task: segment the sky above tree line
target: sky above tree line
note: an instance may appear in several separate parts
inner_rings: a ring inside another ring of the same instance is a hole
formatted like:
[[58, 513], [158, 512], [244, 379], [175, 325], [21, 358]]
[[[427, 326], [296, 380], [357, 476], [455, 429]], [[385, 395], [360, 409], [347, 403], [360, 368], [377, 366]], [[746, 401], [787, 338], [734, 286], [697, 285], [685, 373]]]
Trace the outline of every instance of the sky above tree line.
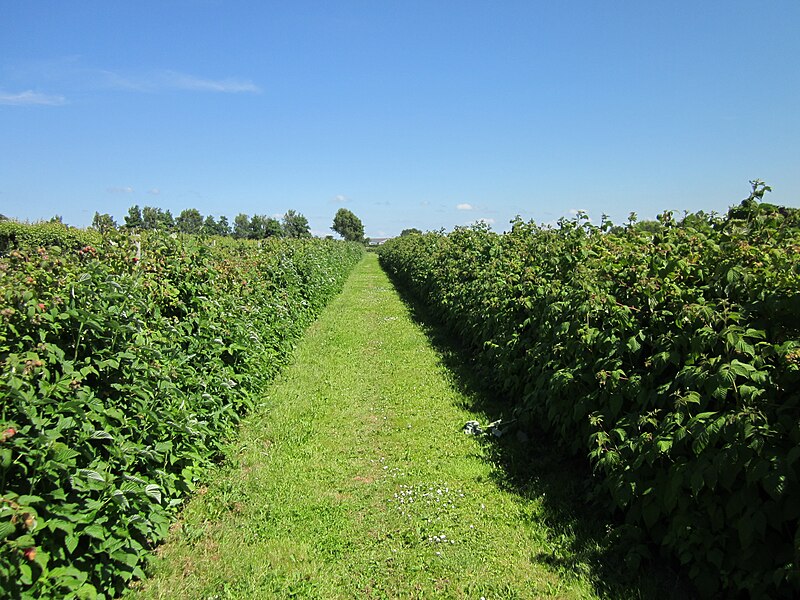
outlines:
[[745, 1], [524, 1], [254, 2], [199, 0], [43, 2], [0, 2], [0, 213], [24, 221], [60, 216], [70, 225], [89, 226], [95, 212], [112, 214], [121, 223], [131, 205], [160, 207], [176, 215], [188, 208], [233, 221], [237, 214], [280, 216], [292, 208], [306, 216], [315, 235], [328, 235], [337, 209], [347, 207], [363, 221], [367, 237], [393, 236], [407, 228], [448, 229], [482, 220], [501, 232], [516, 215], [548, 224], [585, 210], [596, 223], [603, 213], [622, 223], [632, 211], [649, 220], [664, 210], [722, 212], [749, 194], [751, 179], [763, 179], [775, 190], [765, 200], [791, 206], [800, 206], [800, 4], [797, 0]]

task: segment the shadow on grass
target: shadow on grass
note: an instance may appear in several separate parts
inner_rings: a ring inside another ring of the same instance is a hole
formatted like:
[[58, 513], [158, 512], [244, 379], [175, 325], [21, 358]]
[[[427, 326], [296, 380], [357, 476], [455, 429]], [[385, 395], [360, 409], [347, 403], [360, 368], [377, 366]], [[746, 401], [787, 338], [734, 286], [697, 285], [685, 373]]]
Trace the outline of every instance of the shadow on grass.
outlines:
[[[512, 428], [502, 437], [483, 436], [487, 460], [501, 467], [492, 470], [497, 484], [524, 499], [540, 499], [544, 508], [544, 521], [552, 533], [549, 541], [550, 551], [532, 557], [568, 577], [579, 573], [587, 575], [601, 597], [612, 599], [687, 599], [697, 596], [691, 586], [667, 559], [658, 559], [658, 550], [633, 539], [625, 527], [592, 493], [592, 474], [587, 459], [566, 456], [556, 442], [544, 432], [529, 428], [524, 430]], [[513, 403], [504, 399], [491, 386], [474, 357], [464, 350], [457, 337], [449, 332], [395, 280], [389, 276], [413, 318], [423, 330], [452, 376], [453, 383], [468, 401], [462, 407], [473, 413], [485, 415], [490, 421], [510, 418]]]

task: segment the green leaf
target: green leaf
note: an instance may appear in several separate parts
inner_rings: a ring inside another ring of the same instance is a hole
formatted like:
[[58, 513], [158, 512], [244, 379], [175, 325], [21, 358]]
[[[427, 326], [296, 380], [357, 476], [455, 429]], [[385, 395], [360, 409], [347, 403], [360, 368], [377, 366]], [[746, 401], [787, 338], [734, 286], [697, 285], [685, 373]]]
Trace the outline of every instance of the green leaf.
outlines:
[[79, 600], [96, 600], [99, 596], [95, 586], [87, 582], [82, 585], [76, 592], [76, 598]]
[[129, 502], [123, 491], [119, 490], [114, 490], [112, 493], [112, 499], [120, 505], [124, 510], [129, 510], [130, 506]]
[[737, 520], [737, 530], [740, 543], [743, 548], [748, 548], [751, 546], [755, 532], [752, 520], [748, 514]]
[[49, 562], [50, 558], [50, 554], [38, 548], [35, 556], [34, 561], [42, 570], [46, 572], [47, 566]]
[[774, 500], [779, 501], [784, 494], [786, 477], [776, 471], [772, 471], [762, 479], [762, 485], [767, 492]]
[[10, 467], [12, 460], [12, 452], [10, 448], [0, 448], [0, 468], [7, 469]]
[[703, 471], [699, 468], [695, 467], [690, 476], [689, 481], [690, 487], [695, 497], [702, 488], [704, 484], [704, 480]]
[[35, 504], [44, 502], [43, 498], [39, 496], [33, 495], [21, 495], [16, 500], [20, 505], [29, 506]]
[[119, 550], [112, 553], [111, 558], [126, 565], [130, 567], [135, 567], [139, 563], [139, 559], [138, 555], [134, 553], [126, 552], [123, 550]]
[[51, 452], [51, 458], [54, 462], [68, 464], [75, 458], [80, 455], [80, 453], [70, 448], [65, 444], [61, 442], [55, 442], [52, 447]]
[[0, 521], [0, 540], [2, 540], [13, 534], [16, 530], [16, 526], [9, 521], [2, 520], [4, 521]]
[[622, 394], [618, 393], [613, 393], [610, 398], [610, 408], [612, 417], [617, 417], [620, 413], [621, 408], [623, 403], [623, 398]]
[[32, 585], [32, 571], [30, 566], [25, 563], [21, 563], [18, 567], [20, 575], [19, 579], [23, 584], [27, 586]]
[[105, 477], [100, 473], [96, 471], [87, 469], [79, 469], [77, 473], [81, 477], [88, 480], [91, 480], [105, 483], [106, 481]]
[[660, 509], [657, 501], [651, 499], [646, 502], [642, 508], [642, 517], [647, 527], [652, 527], [657, 522], [660, 515]]
[[678, 400], [677, 404], [682, 405], [686, 405], [695, 404], [700, 405], [701, 397], [699, 393], [695, 391], [690, 391]]
[[730, 364], [730, 368], [732, 372], [739, 376], [749, 378], [752, 373], [756, 370], [753, 366], [742, 362], [736, 359], [733, 359]]
[[92, 524], [84, 528], [80, 531], [81, 534], [85, 534], [96, 539], [101, 540], [105, 540], [105, 531], [103, 527], [99, 525]]
[[161, 489], [158, 485], [150, 484], [145, 487], [145, 491], [146, 495], [150, 497], [160, 504], [162, 501], [162, 496]]

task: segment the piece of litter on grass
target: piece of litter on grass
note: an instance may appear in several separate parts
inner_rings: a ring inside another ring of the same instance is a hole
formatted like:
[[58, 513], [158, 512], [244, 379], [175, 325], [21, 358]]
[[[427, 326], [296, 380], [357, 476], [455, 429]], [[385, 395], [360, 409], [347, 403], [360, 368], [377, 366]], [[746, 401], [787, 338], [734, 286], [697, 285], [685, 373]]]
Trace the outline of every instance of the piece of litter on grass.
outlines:
[[463, 428], [463, 432], [467, 435], [480, 435], [484, 432], [478, 421], [471, 420], [466, 423]]

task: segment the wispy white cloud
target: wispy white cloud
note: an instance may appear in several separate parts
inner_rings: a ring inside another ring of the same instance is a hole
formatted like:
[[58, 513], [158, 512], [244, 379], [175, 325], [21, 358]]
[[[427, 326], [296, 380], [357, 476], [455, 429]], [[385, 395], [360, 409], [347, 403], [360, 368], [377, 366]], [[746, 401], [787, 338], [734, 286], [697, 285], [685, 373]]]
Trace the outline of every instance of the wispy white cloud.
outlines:
[[488, 225], [492, 225], [495, 223], [495, 219], [491, 218], [481, 218], [476, 221], [476, 223], [483, 223]]
[[[106, 89], [152, 93], [173, 90], [219, 93], [260, 93], [262, 89], [250, 80], [230, 77], [226, 78], [210, 78], [168, 69], [157, 69], [137, 71], [123, 71], [86, 65], [81, 56], [70, 56], [46, 61], [34, 61], [21, 64], [19, 68], [35, 81], [44, 80], [57, 83], [69, 89]], [[41, 103], [64, 103], [63, 97], [58, 96], [41, 96], [50, 101]], [[20, 95], [3, 94], [0, 91], [0, 98], [13, 98]], [[34, 92], [25, 92], [28, 96]], [[35, 103], [29, 100], [25, 103]]]
[[161, 71], [154, 74], [153, 81], [157, 86], [169, 89], [223, 93], [260, 93], [261, 89], [251, 81], [232, 78], [220, 79], [208, 79], [173, 71]]
[[467, 203], [461, 203], [456, 206], [457, 210], [462, 210], [466, 211], [473, 210], [473, 206], [471, 204]]
[[334, 197], [331, 201], [332, 203], [339, 204], [343, 204], [350, 201], [350, 198], [344, 195], [340, 194]]
[[95, 79], [98, 86], [117, 90], [156, 93], [169, 90], [220, 93], [260, 93], [261, 89], [251, 81], [233, 78], [219, 79], [204, 78], [184, 73], [168, 70], [148, 72], [140, 75], [128, 75], [107, 70], [84, 70], [91, 79]]
[[147, 193], [150, 195], [159, 195], [161, 192], [159, 188], [153, 188], [147, 191]]
[[94, 70], [94, 74], [100, 86], [117, 90], [155, 93], [168, 90], [220, 93], [260, 93], [260, 88], [250, 81], [231, 78], [221, 79], [204, 78], [169, 70], [148, 72], [140, 75], [128, 75], [106, 70]]
[[51, 95], [35, 92], [31, 90], [21, 92], [15, 93], [9, 93], [0, 91], [0, 104], [20, 106], [30, 105], [57, 106], [67, 103], [65, 99], [62, 95]]
[[124, 187], [109, 187], [106, 191], [111, 194], [129, 194], [134, 192], [133, 188], [129, 186]]

